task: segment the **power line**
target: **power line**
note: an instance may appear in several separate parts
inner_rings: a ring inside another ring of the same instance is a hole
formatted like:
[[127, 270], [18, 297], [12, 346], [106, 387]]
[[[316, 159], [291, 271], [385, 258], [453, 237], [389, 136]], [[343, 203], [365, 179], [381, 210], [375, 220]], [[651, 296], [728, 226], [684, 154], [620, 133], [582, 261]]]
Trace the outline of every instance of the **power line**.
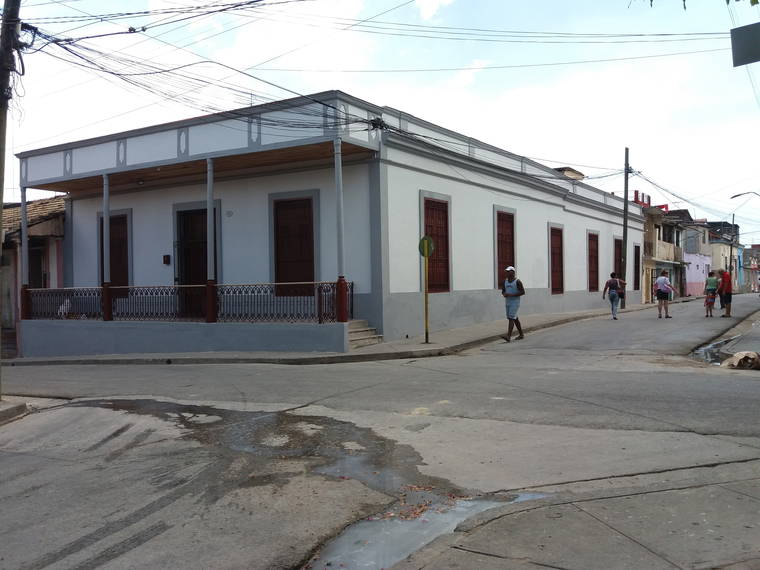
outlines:
[[[714, 208], [695, 201], [684, 196], [659, 184], [640, 171], [634, 171], [633, 174], [641, 178], [662, 192], [675, 198], [679, 201], [685, 203], [723, 219], [731, 215], [731, 214]], [[748, 224], [760, 225], [760, 219], [754, 219], [741, 216], [736, 216], [738, 220]]]
[[259, 69], [262, 71], [310, 73], [412, 73], [435, 72], [470, 71], [516, 69], [588, 64], [651, 59], [658, 58], [730, 51], [731, 48], [717, 48], [713, 49], [676, 52], [638, 56], [632, 56], [612, 58], [577, 60], [523, 64], [470, 66], [460, 67], [414, 68], [368, 69], [337, 69], [273, 68], [267, 67]]

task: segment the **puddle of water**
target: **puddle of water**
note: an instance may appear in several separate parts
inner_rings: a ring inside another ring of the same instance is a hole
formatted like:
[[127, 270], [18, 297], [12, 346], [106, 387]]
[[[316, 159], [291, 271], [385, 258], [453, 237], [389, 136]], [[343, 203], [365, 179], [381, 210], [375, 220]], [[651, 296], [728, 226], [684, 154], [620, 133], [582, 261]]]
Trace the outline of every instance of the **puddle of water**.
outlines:
[[[437, 537], [453, 532], [459, 523], [483, 511], [506, 504], [507, 502], [488, 500], [466, 500], [454, 500], [449, 503], [431, 503], [421, 515], [408, 519], [397, 516], [395, 510], [366, 519], [350, 526], [340, 535], [325, 545], [318, 557], [314, 558], [305, 568], [316, 570], [333, 570], [337, 568], [375, 570], [387, 569], [423, 547]], [[519, 502], [536, 499], [545, 496], [541, 494], [520, 494], [509, 503]]]
[[721, 348], [731, 341], [735, 340], [739, 336], [735, 336], [730, 338], [702, 346], [692, 351], [690, 357], [718, 366], [722, 363], [723, 358], [720, 354]]

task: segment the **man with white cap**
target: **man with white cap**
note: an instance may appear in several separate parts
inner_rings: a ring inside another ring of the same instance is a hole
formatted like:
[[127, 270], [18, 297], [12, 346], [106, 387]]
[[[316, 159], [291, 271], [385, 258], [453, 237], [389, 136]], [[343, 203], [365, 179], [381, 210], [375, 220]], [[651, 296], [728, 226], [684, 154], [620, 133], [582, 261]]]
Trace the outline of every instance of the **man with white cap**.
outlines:
[[517, 340], [525, 338], [524, 337], [520, 322], [517, 316], [520, 304], [520, 297], [525, 294], [524, 286], [520, 280], [516, 279], [516, 272], [514, 266], [510, 266], [505, 269], [506, 274], [506, 278], [503, 284], [502, 293], [506, 300], [506, 315], [508, 319], [508, 331], [505, 337], [506, 342], [510, 342], [512, 333], [515, 326], [517, 327], [518, 335]]

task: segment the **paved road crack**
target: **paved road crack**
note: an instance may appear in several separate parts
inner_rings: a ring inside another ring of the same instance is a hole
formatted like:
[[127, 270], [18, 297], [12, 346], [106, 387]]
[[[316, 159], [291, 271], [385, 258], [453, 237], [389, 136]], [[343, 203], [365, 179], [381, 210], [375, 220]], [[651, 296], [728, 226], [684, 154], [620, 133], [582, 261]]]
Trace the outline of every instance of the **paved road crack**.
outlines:
[[669, 560], [665, 555], [654, 550], [638, 540], [609, 524], [605, 521], [584, 509], [579, 504], [573, 504], [574, 507], [585, 514], [589, 516], [613, 532], [622, 536], [628, 540], [634, 543], [643, 549], [649, 552], [656, 557], [666, 563], [680, 570], [682, 567]]
[[554, 570], [572, 570], [571, 568], [543, 563], [527, 558], [521, 558], [505, 556], [467, 548], [459, 545], [457, 545], [450, 547], [453, 549], [473, 554], [504, 560], [509, 560], [511, 561], [528, 563], [540, 568], [546, 568]]

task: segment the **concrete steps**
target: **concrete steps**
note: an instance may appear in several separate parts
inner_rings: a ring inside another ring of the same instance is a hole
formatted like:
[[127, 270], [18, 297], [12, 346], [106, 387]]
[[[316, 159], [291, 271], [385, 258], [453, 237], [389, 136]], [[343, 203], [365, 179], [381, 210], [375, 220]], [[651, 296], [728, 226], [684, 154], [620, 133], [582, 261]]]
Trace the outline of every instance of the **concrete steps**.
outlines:
[[355, 349], [364, 346], [376, 344], [382, 342], [382, 335], [378, 335], [376, 329], [369, 326], [367, 320], [352, 320], [349, 324], [349, 329], [348, 333], [349, 337], [349, 345], [350, 349]]

